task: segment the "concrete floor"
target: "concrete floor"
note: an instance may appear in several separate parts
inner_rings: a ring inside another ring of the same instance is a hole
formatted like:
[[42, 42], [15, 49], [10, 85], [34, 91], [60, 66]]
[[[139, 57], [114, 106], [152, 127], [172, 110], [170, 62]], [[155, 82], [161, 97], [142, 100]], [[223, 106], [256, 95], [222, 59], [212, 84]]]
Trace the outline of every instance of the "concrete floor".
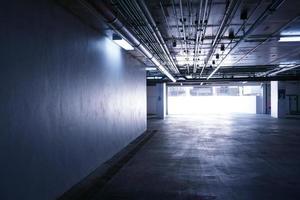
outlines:
[[114, 177], [103, 189], [96, 194], [94, 199], [121, 199], [140, 200], [144, 199], [151, 200], [166, 199], [215, 200], [300, 200], [300, 121], [296, 119], [275, 119], [268, 116], [258, 115], [223, 115], [219, 116], [212, 115], [208, 116], [198, 117], [179, 116], [169, 117], [165, 120], [148, 120], [148, 128], [159, 130], [141, 149]]

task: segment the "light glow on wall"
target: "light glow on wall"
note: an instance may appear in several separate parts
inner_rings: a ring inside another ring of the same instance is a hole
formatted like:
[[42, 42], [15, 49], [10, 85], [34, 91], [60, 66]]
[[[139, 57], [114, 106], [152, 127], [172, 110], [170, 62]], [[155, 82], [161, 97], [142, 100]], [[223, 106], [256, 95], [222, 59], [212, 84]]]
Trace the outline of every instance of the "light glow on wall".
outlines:
[[134, 47], [132, 46], [125, 40], [120, 36], [116, 34], [113, 34], [113, 41], [121, 47], [126, 50], [134, 50]]

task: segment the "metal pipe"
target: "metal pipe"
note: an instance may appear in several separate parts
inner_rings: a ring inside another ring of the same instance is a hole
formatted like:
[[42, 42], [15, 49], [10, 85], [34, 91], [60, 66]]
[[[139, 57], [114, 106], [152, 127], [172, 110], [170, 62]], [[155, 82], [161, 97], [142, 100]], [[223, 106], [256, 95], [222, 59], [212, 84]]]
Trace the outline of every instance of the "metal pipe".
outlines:
[[[204, 27], [203, 28], [204, 23], [208, 17], [210, 12], [210, 8], [208, 13], [206, 13], [207, 11], [208, 4], [208, 0], [205, 0], [205, 4], [204, 9], [202, 20], [200, 18], [200, 13], [199, 16], [199, 21], [198, 25], [201, 21], [201, 26], [199, 34], [197, 35], [196, 42], [195, 53], [194, 57], [194, 61], [195, 61], [197, 56], [198, 56], [199, 52], [199, 45], [201, 33], [203, 32], [203, 35], [204, 36], [206, 31], [207, 23], [205, 23], [205, 30], [203, 31]], [[193, 72], [196, 73], [196, 62], [194, 62], [194, 67]], [[202, 0], [201, 1], [200, 9], [201, 7], [202, 9]], [[203, 42], [201, 39], [201, 44], [202, 46]], [[212, 1], [211, 2], [212, 4]], [[211, 4], [210, 5], [211, 7]]]
[[[186, 36], [185, 25], [183, 14], [182, 0], [178, 1], [180, 2], [180, 7], [181, 19], [183, 31], [184, 42], [186, 55], [186, 59], [188, 59], [188, 55], [187, 44]], [[189, 67], [187, 67], [188, 72], [189, 74]]]
[[[254, 15], [255, 11], [259, 8], [263, 1], [260, 1], [255, 7], [249, 16], [247, 20], [245, 20], [241, 26], [239, 28], [236, 33], [236, 36], [242, 29], [243, 31], [244, 27], [248, 25], [247, 23], [250, 18]], [[232, 44], [234, 39], [231, 39], [229, 43], [224, 43], [223, 41], [223, 44], [227, 44], [227, 47], [226, 45], [225, 50]], [[204, 70], [204, 66], [201, 71], [200, 76], [201, 76]], [[219, 56], [222, 57], [224, 55], [225, 51]], [[242, 39], [242, 37], [234, 37], [238, 39]], [[220, 40], [223, 39], [222, 37]]]
[[229, 17], [232, 15], [234, 15], [238, 7], [241, 2], [241, 0], [233, 0], [229, 2], [228, 8], [227, 8], [222, 21], [219, 28], [218, 28], [217, 32], [213, 41], [211, 50], [209, 52], [207, 57], [205, 66], [203, 66], [204, 69], [207, 65], [207, 64], [211, 58], [219, 41], [220, 36], [224, 33], [224, 29], [226, 25], [228, 22]]
[[[168, 21], [165, 13], [164, 8], [161, 2], [160, 3], [161, 10], [165, 20], [166, 26], [167, 24], [168, 29], [171, 33], [171, 36], [174, 42], [175, 38], [176, 37], [174, 37], [172, 29], [171, 30], [170, 25]], [[167, 53], [171, 59], [171, 60], [177, 71], [176, 73], [180, 74], [180, 73], [174, 60], [171, 54], [170, 53], [168, 48], [167, 45], [165, 45], [167, 50]], [[165, 39], [163, 37], [161, 38], [164, 43], [165, 43]]]
[[[133, 1], [120, 1], [118, 2], [120, 6], [116, 6], [117, 9], [121, 11], [118, 12], [126, 19], [127, 18], [131, 19], [128, 21], [133, 28], [132, 31], [134, 31], [141, 41], [146, 47], [150, 47], [150, 48], [157, 57], [158, 58], [163, 62], [168, 59], [165, 54], [161, 51], [161, 47], [158, 44], [151, 31], [149, 31], [149, 28], [145, 28], [144, 23], [139, 20], [142, 18], [139, 11], [136, 7], [132, 2]], [[126, 15], [122, 14], [126, 12]], [[142, 36], [144, 37], [139, 37]], [[149, 46], [146, 45], [148, 44]]]
[[241, 60], [247, 56], [251, 53], [253, 52], [262, 45], [264, 44], [272, 38], [277, 34], [281, 32], [284, 29], [289, 26], [289, 25], [295, 21], [300, 17], [298, 16], [296, 17], [288, 22], [288, 23], [281, 27], [275, 32], [261, 42], [249, 51], [243, 56], [234, 63], [235, 64], [236, 64], [241, 61]]
[[225, 26], [226, 25], [229, 18], [232, 14], [233, 8], [241, 1], [232, 0], [229, 5], [228, 8], [225, 13], [222, 21], [219, 27], [219, 29], [218, 29], [212, 44], [213, 48], [215, 46], [218, 40], [220, 35], [223, 31]]
[[281, 68], [280, 70], [273, 72], [267, 75], [268, 76], [274, 76], [280, 73], [294, 69], [300, 67], [300, 65], [296, 65], [294, 66]]
[[[193, 32], [192, 24], [193, 22], [192, 23], [193, 19], [192, 12], [191, 6], [192, 8], [192, 4], [191, 0], [187, 0], [188, 15], [189, 17], [189, 22], [188, 26], [189, 25], [188, 37], [189, 39], [192, 34]], [[191, 46], [190, 43], [188, 43], [189, 47]]]
[[[182, 83], [184, 85], [200, 85], [198, 84], [202, 82], [205, 83], [213, 83], [215, 82], [219, 84], [229, 82], [245, 82], [243, 81], [251, 82], [255, 82], [274, 81], [298, 81], [300, 80], [300, 76], [271, 76], [269, 77], [249, 77], [231, 78], [212, 78], [208, 80], [204, 79], [199, 80], [195, 80], [189, 79], [191, 80], [185, 80], [179, 81], [175, 83], [168, 83], [168, 85], [175, 85], [180, 84]], [[155, 81], [155, 83], [159, 82], [160, 81]]]
[[[204, 43], [205, 36], [208, 25], [207, 27], [208, 24], [206, 22], [204, 27], [203, 24], [203, 22], [201, 28], [202, 30], [203, 28], [201, 42], [199, 47], [198, 49], [198, 53], [201, 52], [202, 49], [204, 49], [202, 46]], [[205, 21], [209, 22], [208, 21], [208, 18], [210, 14], [213, 2], [214, 1], [211, 1], [208, 8]], [[206, 6], [207, 8], [207, 5]], [[203, 19], [204, 21], [204, 18]]]
[[202, 8], [203, 0], [201, 0], [199, 6], [198, 17], [198, 21], [196, 29], [196, 38], [195, 42], [194, 57], [194, 64], [193, 73], [196, 73], [196, 57], [198, 56], [196, 56], [198, 52], [199, 38], [199, 32], [201, 32], [200, 28], [199, 24], [200, 25], [202, 13]]
[[[161, 47], [158, 45], [157, 41], [153, 36], [153, 32], [149, 31], [149, 28], [145, 28], [144, 24], [139, 20], [143, 17], [139, 15], [141, 14], [140, 9], [137, 9], [135, 5], [130, 1], [123, 1], [119, 2], [123, 10], [121, 10], [120, 14], [122, 14], [124, 10], [126, 14], [130, 16], [131, 21], [129, 19], [129, 22], [133, 22], [135, 23], [131, 23], [131, 26], [136, 27], [132, 30], [135, 31], [137, 35], [143, 35], [143, 37], [140, 37], [141, 40], [147, 48], [147, 43], [150, 47], [150, 48], [162, 62], [165, 62], [166, 58], [167, 60], [169, 59], [165, 57], [166, 55], [161, 51]], [[128, 18], [128, 16], [122, 16]], [[119, 7], [116, 8], [119, 9]], [[135, 30], [138, 29], [138, 31]]]
[[[249, 19], [253, 16], [257, 9], [259, 8], [263, 1], [260, 1], [260, 3], [256, 4], [255, 8], [253, 10], [249, 16], [247, 20], [245, 20], [241, 26], [239, 28], [236, 33], [236, 35], [239, 34], [240, 31], [244, 29], [244, 27], [248, 25], [247, 23]], [[229, 43], [224, 43], [223, 41], [223, 44], [227, 44], [227, 47], [226, 45], [225, 50], [232, 44], [234, 39], [231, 39]], [[236, 36], [235, 38], [238, 39], [242, 39], [242, 35], [241, 37]], [[200, 76], [202, 75], [204, 68], [204, 66], [201, 71]], [[224, 55], [225, 51], [219, 56], [222, 57]], [[226, 38], [222, 38], [219, 40], [224, 39]], [[255, 36], [254, 38], [256, 38]], [[249, 37], [250, 39], [250, 36]]]
[[[139, 37], [140, 40], [145, 44], [151, 45], [150, 46], [150, 48], [162, 62], [163, 61], [166, 59], [161, 55], [165, 55], [161, 52], [160, 47], [157, 46], [157, 43], [155, 38], [153, 38], [153, 34], [147, 29], [142, 28], [144, 27], [142, 23], [139, 21], [141, 18], [142, 17], [136, 14], [138, 14], [137, 10], [135, 13], [134, 11], [135, 9], [131, 1], [123, 2], [125, 1], [120, 1], [121, 8], [124, 9], [125, 13], [130, 16], [130, 19], [135, 23], [131, 23], [131, 27], [132, 26], [136, 28], [132, 29], [136, 34], [137, 36], [142, 35], [145, 37]], [[124, 16], [123, 14], [123, 17], [128, 18], [128, 16]], [[131, 4], [131, 8], [132, 9], [128, 8], [128, 6], [130, 7]], [[137, 29], [138, 31], [135, 30]]]
[[226, 55], [221, 61], [218, 65], [216, 69], [207, 77], [207, 80], [211, 78], [219, 69], [221, 66], [221, 64], [225, 59], [231, 52], [234, 49], [246, 38], [247, 38], [250, 33], [259, 25], [273, 12], [279, 8], [285, 1], [286, 0], [278, 0], [269, 5], [267, 9], [261, 14], [253, 24], [246, 32], [242, 37], [229, 51]]
[[[144, 41], [144, 44], [149, 44], [156, 54], [161, 60], [161, 61], [165, 62], [165, 60], [169, 60], [168, 56], [166, 54], [163, 50], [164, 50], [162, 46], [161, 46], [155, 33], [152, 29], [152, 32], [149, 28], [145, 28], [144, 23], [140, 23], [140, 19], [144, 19], [145, 22], [145, 15], [144, 17], [143, 12], [141, 9], [137, 4], [132, 1], [128, 1], [124, 2], [123, 1], [119, 3], [121, 3], [123, 9], [127, 9], [125, 11], [128, 15], [132, 15], [130, 19], [133, 19], [135, 22], [131, 25], [136, 28], [132, 30], [138, 29], [141, 33], [137, 32], [138, 35], [142, 35], [145, 37], [140, 37], [141, 40]], [[175, 73], [179, 72], [178, 71], [176, 67], [172, 66], [172, 62], [171, 65], [170, 65]], [[149, 25], [148, 21], [145, 23]], [[150, 41], [146, 41], [150, 39], [152, 40]]]
[[[176, 20], [175, 19], [176, 23], [176, 26], [179, 36], [181, 36], [181, 33], [179, 29], [178, 18], [177, 12], [175, 6], [174, 0], [172, 0], [172, 7], [174, 16]], [[182, 47], [183, 45], [182, 46], [182, 41], [180, 38], [179, 42], [180, 41]]]
[[139, 50], [155, 64], [161, 72], [165, 74], [168, 78], [174, 82], [176, 82], [176, 80], [174, 76], [168, 72], [168, 71], [154, 56], [136, 37], [132, 34], [130, 30], [125, 27], [124, 25], [114, 14], [105, 4], [104, 2], [100, 1], [93, 0], [89, 0], [89, 1], [96, 9], [102, 16], [106, 21], [109, 26], [111, 27], [136, 48]]
[[175, 71], [175, 73], [180, 73], [173, 59], [165, 42], [154, 20], [147, 6], [144, 1], [145, 0], [139, 0], [138, 3], [142, 12], [142, 16], [146, 22], [147, 26], [151, 31], [156, 39], [161, 48], [166, 55], [170, 62], [172, 64]]

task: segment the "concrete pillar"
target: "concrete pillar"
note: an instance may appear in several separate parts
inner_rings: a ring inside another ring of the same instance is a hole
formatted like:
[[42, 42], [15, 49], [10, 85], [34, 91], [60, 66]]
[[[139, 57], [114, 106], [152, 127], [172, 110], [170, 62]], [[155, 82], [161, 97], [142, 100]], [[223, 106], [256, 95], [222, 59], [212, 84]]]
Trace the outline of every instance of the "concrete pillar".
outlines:
[[284, 82], [280, 81], [271, 81], [271, 116], [277, 118], [281, 118], [285, 117], [286, 113], [286, 90]]
[[268, 111], [268, 98], [269, 98], [268, 96], [269, 84], [265, 83], [262, 84], [261, 96], [262, 98], [261, 97], [262, 103], [262, 114], [269, 114]]
[[263, 97], [261, 96], [256, 96], [256, 114], [264, 114], [263, 107]]
[[157, 104], [157, 117], [161, 119], [164, 119], [166, 115], [166, 83], [161, 83], [156, 85], [158, 95]]

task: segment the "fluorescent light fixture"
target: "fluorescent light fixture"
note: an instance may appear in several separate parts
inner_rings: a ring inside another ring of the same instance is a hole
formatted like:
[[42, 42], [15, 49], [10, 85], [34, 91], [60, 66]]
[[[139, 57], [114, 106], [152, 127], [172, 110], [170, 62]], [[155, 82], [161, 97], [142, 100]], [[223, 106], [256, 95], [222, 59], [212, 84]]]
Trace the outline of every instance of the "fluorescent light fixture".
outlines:
[[280, 73], [294, 69], [300, 67], [300, 65], [295, 65], [291, 67], [284, 67], [279, 70], [272, 73], [268, 74], [268, 76], [274, 76]]
[[300, 36], [300, 31], [298, 30], [286, 30], [280, 33], [282, 34], [279, 35], [284, 36]]
[[300, 36], [287, 36], [285, 37], [280, 37], [279, 42], [300, 42]]
[[[139, 48], [143, 48], [143, 49], [142, 53], [143, 51], [149, 59], [150, 58], [153, 63], [157, 66], [160, 71], [164, 74], [171, 80], [174, 82], [176, 82], [176, 80], [173, 75], [172, 75], [166, 70], [164, 66], [162, 66], [158, 60], [154, 57], [153, 56], [150, 52], [141, 45], [140, 45], [141, 47]], [[115, 33], [113, 35], [113, 41], [120, 46], [126, 50], [134, 50], [134, 47], [132, 46], [125, 40], [119, 35]], [[148, 53], [145, 53], [146, 52]]]
[[279, 66], [280, 68], [291, 67], [295, 66], [295, 64], [279, 64]]
[[155, 67], [146, 67], [146, 69], [145, 67], [146, 71], [156, 71], [158, 69]]
[[161, 79], [163, 77], [159, 77], [155, 76], [156, 77], [147, 77], [147, 79], [153, 79], [151, 80], [156, 79]]
[[168, 77], [171, 81], [176, 82], [176, 80], [164, 67], [160, 64], [158, 60], [155, 59], [157, 58], [152, 58], [151, 61], [157, 66], [160, 71]]
[[125, 40], [120, 36], [117, 34], [113, 34], [113, 41], [121, 47], [126, 50], [134, 50], [134, 47], [132, 46]]

